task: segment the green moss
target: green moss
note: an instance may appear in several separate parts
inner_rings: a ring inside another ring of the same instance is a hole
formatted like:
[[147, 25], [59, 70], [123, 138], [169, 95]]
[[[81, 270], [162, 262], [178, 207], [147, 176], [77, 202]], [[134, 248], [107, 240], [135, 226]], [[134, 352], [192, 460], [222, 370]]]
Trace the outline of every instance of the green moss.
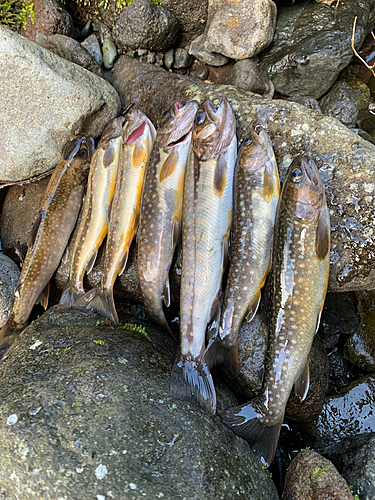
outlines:
[[0, 0], [0, 24], [8, 27], [13, 30], [18, 31], [22, 27], [26, 30], [28, 15], [34, 25], [34, 4], [33, 0]]
[[313, 481], [319, 481], [323, 476], [332, 466], [331, 464], [323, 466], [318, 466], [314, 468], [315, 469], [311, 472], [310, 479]]
[[101, 340], [94, 340], [94, 344], [95, 343], [99, 345], [105, 345], [105, 341]]
[[124, 330], [133, 331], [139, 333], [148, 340], [151, 341], [151, 340], [146, 331], [144, 327], [145, 326], [138, 325], [131, 323], [125, 323], [125, 324], [120, 327], [120, 328]]

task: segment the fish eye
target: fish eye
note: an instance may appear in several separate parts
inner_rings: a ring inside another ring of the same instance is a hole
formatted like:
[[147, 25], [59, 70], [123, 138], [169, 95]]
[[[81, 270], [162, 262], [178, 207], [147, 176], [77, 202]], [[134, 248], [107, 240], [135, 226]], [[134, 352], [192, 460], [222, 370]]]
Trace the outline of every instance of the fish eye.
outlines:
[[293, 182], [297, 182], [301, 180], [303, 176], [302, 170], [299, 168], [295, 168], [291, 173], [291, 178]]
[[84, 159], [87, 158], [88, 154], [87, 150], [83, 148], [84, 149], [80, 149], [79, 154], [80, 157]]
[[243, 144], [246, 145], [250, 145], [252, 141], [248, 138], [246, 138], [243, 140]]
[[200, 125], [204, 122], [206, 117], [206, 113], [204, 111], [198, 114], [197, 115], [195, 119], [195, 123], [196, 125]]
[[164, 117], [168, 115], [169, 111], [170, 110], [167, 110], [163, 112], [162, 116]]

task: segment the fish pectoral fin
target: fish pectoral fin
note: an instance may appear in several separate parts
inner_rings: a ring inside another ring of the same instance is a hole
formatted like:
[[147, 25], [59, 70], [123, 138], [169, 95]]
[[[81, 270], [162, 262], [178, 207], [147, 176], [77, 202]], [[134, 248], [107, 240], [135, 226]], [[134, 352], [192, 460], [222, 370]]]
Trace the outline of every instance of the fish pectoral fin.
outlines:
[[33, 225], [30, 230], [28, 239], [27, 243], [27, 247], [30, 248], [34, 245], [35, 240], [37, 232], [39, 228], [40, 223], [42, 218], [42, 212], [40, 212], [37, 217]]
[[97, 257], [98, 251], [97, 249], [89, 260], [86, 265], [86, 273], [89, 274], [90, 274], [94, 266]]
[[275, 177], [272, 170], [270, 166], [267, 165], [264, 171], [263, 187], [264, 197], [267, 202], [270, 202], [278, 192], [278, 188]]
[[45, 287], [40, 294], [36, 303], [40, 303], [46, 311], [48, 305], [50, 286], [50, 282], [48, 282], [48, 283]]
[[316, 234], [316, 252], [317, 258], [321, 261], [323, 261], [329, 251], [330, 243], [330, 228], [329, 213], [327, 207], [321, 211], [319, 217]]
[[220, 322], [221, 306], [221, 301], [218, 295], [214, 300], [211, 307], [210, 318], [206, 332], [206, 339], [207, 343], [213, 338], [217, 336]]
[[168, 155], [163, 164], [161, 167], [159, 177], [159, 182], [161, 183], [175, 171], [178, 162], [179, 156], [178, 152], [176, 148], [174, 148], [172, 152]]
[[129, 249], [126, 249], [125, 253], [124, 254], [120, 263], [120, 271], [118, 275], [119, 276], [121, 276], [125, 270], [127, 264], [129, 253]]
[[134, 145], [133, 153], [132, 158], [132, 165], [134, 169], [143, 168], [147, 162], [148, 158], [147, 150], [146, 149], [143, 144], [139, 141], [136, 141]]
[[224, 191], [227, 184], [227, 176], [228, 178], [227, 169], [227, 153], [225, 150], [219, 157], [217, 163], [214, 175], [213, 191], [215, 196], [220, 199], [222, 196]]
[[317, 333], [319, 328], [321, 317], [323, 310], [324, 305], [324, 301], [323, 300], [317, 319], [315, 331], [315, 335]]
[[300, 398], [301, 402], [304, 401], [307, 395], [309, 389], [310, 383], [309, 367], [309, 363], [308, 360], [307, 360], [300, 374], [296, 380], [294, 384], [294, 391], [296, 395], [296, 396]]
[[260, 302], [261, 298], [261, 292], [259, 291], [255, 298], [255, 299], [251, 305], [249, 307], [245, 315], [245, 321], [249, 323], [254, 317], [259, 307]]
[[170, 299], [170, 288], [169, 279], [169, 275], [168, 272], [164, 283], [163, 290], [162, 298], [166, 307], [168, 308], [170, 305], [171, 300]]

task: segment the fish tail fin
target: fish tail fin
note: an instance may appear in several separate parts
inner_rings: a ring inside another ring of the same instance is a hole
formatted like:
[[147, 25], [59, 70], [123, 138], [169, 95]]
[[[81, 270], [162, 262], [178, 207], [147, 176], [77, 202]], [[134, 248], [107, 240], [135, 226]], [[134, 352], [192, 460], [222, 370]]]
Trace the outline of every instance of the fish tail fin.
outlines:
[[173, 366], [170, 383], [170, 393], [175, 397], [182, 399], [191, 399], [193, 396], [203, 408], [211, 414], [215, 414], [216, 410], [216, 394], [211, 374], [206, 364], [203, 362], [198, 363], [194, 361], [185, 359], [183, 356], [179, 356], [176, 360]]
[[274, 457], [279, 436], [282, 423], [282, 419], [274, 425], [267, 425], [264, 423], [265, 417], [260, 408], [259, 399], [258, 397], [246, 404], [230, 408], [219, 412], [219, 416], [225, 425], [227, 425], [230, 429], [249, 443], [255, 455], [260, 462], [267, 467], [270, 465]]
[[3, 349], [8, 347], [12, 344], [19, 333], [25, 328], [27, 323], [20, 325], [15, 322], [11, 315], [5, 324], [0, 331], [0, 348]]
[[107, 318], [119, 326], [119, 322], [113, 296], [113, 289], [103, 290], [102, 291], [99, 287], [95, 287], [80, 297], [74, 304], [74, 308], [87, 311], [94, 311]]
[[63, 291], [60, 299], [59, 306], [70, 307], [70, 309], [73, 305], [78, 299], [80, 297], [85, 293], [83, 289], [84, 288], [78, 288], [75, 286], [68, 283], [65, 287]]
[[239, 371], [238, 349], [237, 344], [237, 340], [234, 344], [223, 341], [218, 335], [211, 339], [203, 355], [203, 360], [210, 371], [215, 366], [222, 366], [229, 374], [234, 379], [238, 377]]
[[157, 309], [148, 307], [147, 302], [144, 302], [145, 309], [147, 314], [165, 330], [168, 334], [170, 336], [175, 340], [175, 336], [172, 331], [166, 319], [162, 306], [161, 302], [160, 304], [160, 308]]

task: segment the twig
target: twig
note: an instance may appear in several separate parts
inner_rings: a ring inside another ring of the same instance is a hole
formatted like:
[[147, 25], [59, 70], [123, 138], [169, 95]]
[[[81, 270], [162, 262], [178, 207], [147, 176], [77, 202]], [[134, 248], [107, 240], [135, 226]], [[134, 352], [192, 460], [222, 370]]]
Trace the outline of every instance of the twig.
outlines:
[[51, 170], [43, 173], [37, 176], [29, 178], [29, 179], [18, 181], [1, 181], [0, 179], [0, 189], [4, 187], [15, 185], [20, 185], [29, 184], [33, 182], [35, 182], [44, 178], [51, 174], [54, 170], [54, 169]]
[[[356, 50], [354, 46], [354, 42], [355, 30], [356, 27], [357, 15], [354, 20], [353, 27], [353, 29], [351, 41], [351, 46], [354, 53], [368, 69], [372, 72], [373, 76], [375, 76], [375, 62], [374, 64], [370, 66], [359, 54]], [[371, 32], [373, 38], [375, 41], [375, 36], [372, 30]]]

